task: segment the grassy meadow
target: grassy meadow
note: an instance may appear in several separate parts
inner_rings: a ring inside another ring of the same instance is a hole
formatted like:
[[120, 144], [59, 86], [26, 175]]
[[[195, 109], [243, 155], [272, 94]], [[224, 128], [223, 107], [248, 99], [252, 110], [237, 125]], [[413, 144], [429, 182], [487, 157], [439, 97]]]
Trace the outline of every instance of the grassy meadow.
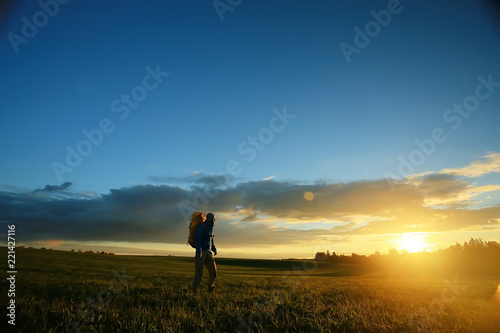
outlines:
[[[498, 289], [500, 278], [447, 275], [419, 277], [382, 273], [360, 265], [293, 260], [253, 260], [216, 258], [218, 269], [217, 290], [211, 295], [201, 288], [198, 293], [192, 293], [189, 288], [194, 272], [193, 258], [174, 257], [114, 256], [110, 255], [17, 248], [16, 253], [16, 326], [9, 325], [5, 300], [2, 309], [1, 332], [408, 332], [500, 332], [500, 297]], [[6, 296], [9, 286], [6, 279], [2, 279], [2, 294]], [[205, 270], [202, 287], [208, 277]]]

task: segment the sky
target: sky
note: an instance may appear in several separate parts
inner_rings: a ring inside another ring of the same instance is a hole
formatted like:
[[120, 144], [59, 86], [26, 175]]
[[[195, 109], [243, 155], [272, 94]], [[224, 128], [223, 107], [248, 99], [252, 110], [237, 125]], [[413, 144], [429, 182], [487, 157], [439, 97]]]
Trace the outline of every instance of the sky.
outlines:
[[500, 242], [500, 142], [498, 133], [500, 97], [500, 26], [496, 10], [486, 1], [293, 1], [92, 1], [45, 0], [11, 2], [0, 16], [0, 91], [0, 226], [4, 244], [8, 225], [16, 225], [17, 245], [64, 249], [101, 250], [124, 254], [192, 255], [193, 249], [186, 245], [190, 217], [193, 211], [213, 212], [216, 217], [215, 240], [220, 256], [263, 258], [313, 257], [317, 251], [368, 254], [394, 249], [411, 251], [434, 250], [477, 238]]

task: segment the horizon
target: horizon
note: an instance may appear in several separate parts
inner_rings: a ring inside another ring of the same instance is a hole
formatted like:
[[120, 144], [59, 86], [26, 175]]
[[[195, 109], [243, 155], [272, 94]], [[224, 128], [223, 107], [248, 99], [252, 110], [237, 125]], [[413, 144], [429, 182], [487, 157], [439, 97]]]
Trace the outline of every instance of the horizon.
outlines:
[[408, 0], [360, 1], [353, 3], [287, 1], [283, 2], [245, 1], [199, 3], [194, 1], [144, 3], [134, 0], [118, 5], [94, 1], [62, 3], [55, 1], [9, 4], [0, 21], [1, 91], [0, 151], [2, 155], [0, 181], [0, 233], [6, 234], [7, 225], [15, 224], [18, 244], [56, 249], [99, 248], [110, 253], [117, 249], [137, 254], [155, 251], [188, 257], [195, 250], [186, 245], [191, 214], [195, 211], [212, 212], [216, 215], [215, 242], [221, 257], [274, 259], [313, 256], [317, 252], [355, 253], [365, 255], [393, 250], [414, 252], [440, 250], [472, 238], [500, 242], [500, 144], [498, 132], [500, 97], [500, 60], [499, 18], [488, 2], [445, 0], [436, 5]]
[[[394, 248], [389, 249], [388, 253], [382, 253], [378, 251], [368, 254], [362, 254], [353, 252], [347, 253], [339, 253], [327, 251], [315, 253], [313, 257], [309, 258], [305, 257], [269, 258], [241, 257], [231, 257], [223, 256], [220, 258], [227, 259], [259, 260], [317, 260], [315, 255], [322, 254], [328, 257], [332, 256], [343, 257], [351, 257], [354, 255], [367, 258], [375, 256], [411, 255], [432, 254], [437, 254], [441, 251], [450, 249], [457, 245], [462, 246], [469, 244], [473, 241], [479, 241], [484, 244], [491, 243], [499, 245], [500, 243], [493, 241], [488, 242], [481, 239], [475, 239], [471, 238], [468, 242], [461, 244], [457, 242], [455, 244], [445, 248], [435, 249], [425, 249], [421, 251], [410, 251], [406, 249], [399, 250]], [[168, 253], [127, 253], [113, 252], [96, 249], [86, 248], [88, 249], [77, 248], [79, 249], [71, 248], [70, 250], [61, 248], [56, 249], [43, 247], [38, 248], [24, 244], [16, 245], [17, 248], [51, 251], [57, 251], [77, 253], [85, 253], [101, 255], [132, 256], [157, 257], [167, 257], [192, 258], [192, 256], [182, 255], [176, 255]], [[218, 259], [221, 256], [217, 256]]]

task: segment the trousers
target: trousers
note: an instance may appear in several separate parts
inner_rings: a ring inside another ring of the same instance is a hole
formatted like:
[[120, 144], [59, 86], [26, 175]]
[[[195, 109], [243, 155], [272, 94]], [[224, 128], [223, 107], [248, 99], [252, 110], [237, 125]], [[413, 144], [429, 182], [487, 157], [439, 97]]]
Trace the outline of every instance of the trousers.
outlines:
[[208, 271], [209, 275], [208, 280], [208, 285], [207, 287], [209, 291], [213, 290], [215, 288], [214, 284], [217, 276], [217, 270], [215, 260], [211, 251], [202, 251], [202, 257], [196, 256], [195, 259], [195, 274], [193, 280], [192, 287], [193, 291], [197, 290], [201, 282], [203, 274], [203, 268], [206, 267]]

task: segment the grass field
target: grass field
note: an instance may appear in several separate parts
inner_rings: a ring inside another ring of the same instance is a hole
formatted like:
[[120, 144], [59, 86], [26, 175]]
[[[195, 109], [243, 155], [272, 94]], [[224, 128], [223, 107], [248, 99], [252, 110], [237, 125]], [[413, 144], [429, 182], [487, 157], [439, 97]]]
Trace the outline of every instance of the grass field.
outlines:
[[[16, 326], [9, 325], [5, 300], [2, 315], [1, 332], [257, 332], [500, 332], [500, 298], [497, 291], [500, 279], [451, 276], [420, 278], [396, 278], [374, 272], [357, 265], [337, 264], [323, 262], [228, 259], [217, 258], [218, 271], [217, 288], [213, 295], [201, 289], [196, 295], [188, 290], [194, 271], [193, 258], [119, 256], [17, 248], [16, 253]], [[2, 279], [2, 294], [6, 295], [9, 288], [7, 281]]]

